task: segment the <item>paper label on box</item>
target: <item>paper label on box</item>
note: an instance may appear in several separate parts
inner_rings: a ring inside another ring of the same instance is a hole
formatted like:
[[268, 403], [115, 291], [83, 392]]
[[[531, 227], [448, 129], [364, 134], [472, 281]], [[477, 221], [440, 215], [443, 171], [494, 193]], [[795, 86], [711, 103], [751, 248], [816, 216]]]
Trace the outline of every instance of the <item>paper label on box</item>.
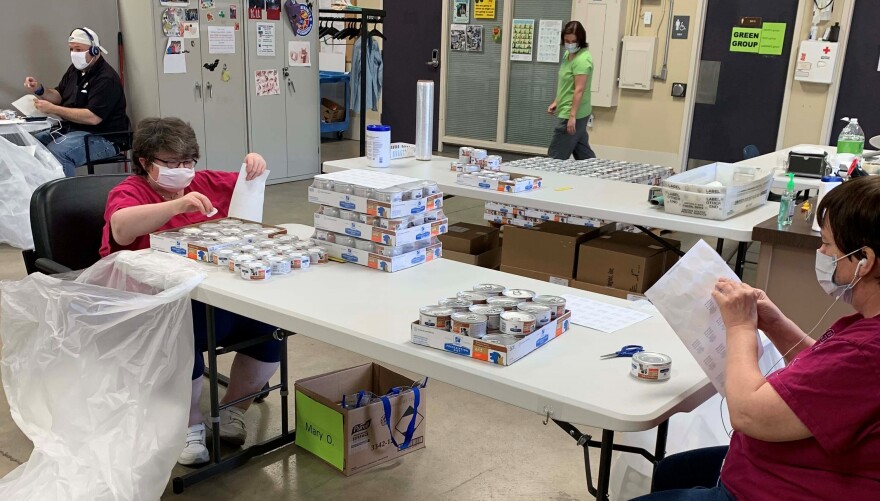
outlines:
[[556, 277], [551, 276], [548, 281], [553, 284], [564, 286], [569, 286], [569, 280], [567, 279]]
[[344, 453], [345, 437], [337, 434], [344, 432], [343, 425], [343, 418], [340, 413], [317, 402], [297, 390], [295, 396], [296, 422], [296, 443], [298, 447], [308, 450], [340, 470], [344, 469]]
[[316, 178], [343, 182], [373, 189], [383, 189], [401, 185], [420, 181], [420, 179], [361, 169], [351, 169], [348, 170], [315, 176]]

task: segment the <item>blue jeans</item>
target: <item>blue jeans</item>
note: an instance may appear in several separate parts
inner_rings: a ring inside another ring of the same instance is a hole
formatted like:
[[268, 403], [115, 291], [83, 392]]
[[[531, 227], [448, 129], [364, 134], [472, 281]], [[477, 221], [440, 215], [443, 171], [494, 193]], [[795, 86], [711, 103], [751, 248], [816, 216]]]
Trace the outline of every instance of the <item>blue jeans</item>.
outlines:
[[[58, 160], [62, 165], [65, 176], [74, 178], [76, 167], [86, 164], [85, 137], [90, 133], [82, 131], [71, 131], [65, 134], [66, 139], [57, 144], [54, 140], [61, 140], [59, 134], [55, 134], [54, 138], [47, 130], [34, 135]], [[116, 146], [102, 137], [92, 137], [90, 141], [90, 155], [93, 160], [98, 160], [108, 158], [117, 154]]]
[[727, 445], [694, 450], [672, 455], [662, 460], [658, 465], [654, 473], [652, 484], [652, 494], [633, 499], [633, 501], [654, 501], [677, 500], [712, 501], [731, 501], [735, 499], [719, 480], [721, 468], [728, 449]]

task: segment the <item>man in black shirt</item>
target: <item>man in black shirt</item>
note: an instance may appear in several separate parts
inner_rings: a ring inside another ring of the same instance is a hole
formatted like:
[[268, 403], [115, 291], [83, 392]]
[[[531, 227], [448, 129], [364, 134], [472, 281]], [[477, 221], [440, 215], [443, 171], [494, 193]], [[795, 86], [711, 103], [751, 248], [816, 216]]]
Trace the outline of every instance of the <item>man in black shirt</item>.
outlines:
[[[73, 30], [69, 37], [68, 44], [72, 63], [55, 89], [45, 87], [33, 77], [26, 77], [24, 85], [38, 97], [34, 106], [42, 113], [58, 116], [63, 120], [61, 130], [43, 132], [34, 136], [44, 144], [62, 164], [66, 176], [74, 177], [76, 167], [86, 163], [84, 135], [95, 133], [124, 131], [129, 129], [129, 121], [126, 115], [126, 102], [122, 85], [118, 74], [105, 60], [102, 55], [108, 52], [100, 45], [98, 34], [86, 27]], [[96, 137], [90, 139], [90, 154], [92, 159], [101, 159], [116, 155], [117, 149], [113, 143], [102, 138]]]

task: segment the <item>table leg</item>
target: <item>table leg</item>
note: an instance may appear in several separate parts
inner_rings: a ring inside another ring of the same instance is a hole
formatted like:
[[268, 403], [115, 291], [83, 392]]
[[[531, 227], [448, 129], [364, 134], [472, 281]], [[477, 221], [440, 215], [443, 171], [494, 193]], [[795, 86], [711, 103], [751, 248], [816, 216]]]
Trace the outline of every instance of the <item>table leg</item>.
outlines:
[[723, 257], [723, 253], [724, 239], [719, 238], [717, 241], [716, 246], [716, 252]]
[[288, 365], [287, 342], [287, 336], [285, 335], [282, 339], [280, 366], [281, 387], [280, 391], [282, 415], [281, 426], [281, 433], [283, 437], [289, 434], [289, 428], [288, 387]]
[[210, 305], [205, 305], [208, 347], [210, 403], [210, 419], [212, 430], [211, 446], [212, 458], [214, 463], [219, 463], [221, 459], [220, 448], [220, 429], [219, 406], [218, 376], [217, 359], [216, 333], [215, 326], [214, 307]]
[[734, 271], [737, 276], [741, 278], [743, 277], [744, 268], [746, 257], [748, 250], [749, 246], [749, 242], [739, 242], [737, 252], [735, 266]]
[[612, 457], [614, 432], [609, 430], [603, 430], [600, 451], [600, 458], [597, 487], [596, 499], [602, 501], [609, 499], [608, 494], [610, 478], [610, 473]]
[[667, 419], [659, 425], [657, 429], [657, 437], [654, 455], [655, 461], [655, 465], [665, 458], [669, 423]]

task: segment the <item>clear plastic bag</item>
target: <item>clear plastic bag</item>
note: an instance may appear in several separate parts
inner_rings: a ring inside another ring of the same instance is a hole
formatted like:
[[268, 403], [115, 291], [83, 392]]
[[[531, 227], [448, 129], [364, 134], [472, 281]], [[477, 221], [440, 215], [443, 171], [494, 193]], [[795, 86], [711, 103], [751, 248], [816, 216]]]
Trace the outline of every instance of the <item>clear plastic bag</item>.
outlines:
[[184, 442], [188, 419], [193, 358], [193, 332], [189, 293], [206, 277], [195, 263], [174, 255], [145, 251], [131, 252], [123, 251], [102, 259], [71, 282], [37, 273], [17, 282], [0, 282], [0, 337], [3, 343], [0, 370], [12, 417], [23, 433], [35, 443], [30, 460], [0, 480], [0, 499], [52, 501], [57, 500], [155, 500], [161, 496]]
[[0, 134], [0, 242], [25, 250], [34, 248], [30, 225], [29, 210], [31, 197], [36, 188], [48, 181], [64, 177], [62, 166], [49, 150], [22, 128], [17, 127], [18, 132]]

